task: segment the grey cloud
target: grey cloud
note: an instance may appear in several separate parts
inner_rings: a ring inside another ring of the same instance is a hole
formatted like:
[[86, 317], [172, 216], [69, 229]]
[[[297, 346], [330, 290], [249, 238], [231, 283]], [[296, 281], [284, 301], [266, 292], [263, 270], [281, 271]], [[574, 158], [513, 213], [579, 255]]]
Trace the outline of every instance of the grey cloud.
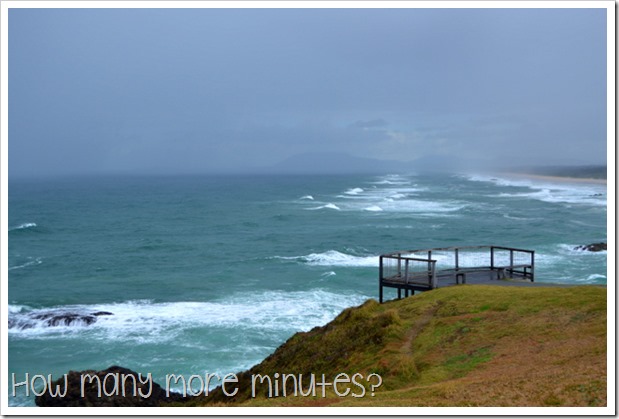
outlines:
[[527, 159], [532, 164], [554, 161], [600, 163], [606, 160], [606, 21], [605, 9], [265, 9], [12, 9], [9, 15], [9, 174], [14, 175], [96, 172], [155, 171], [208, 171], [269, 165], [303, 152], [342, 152], [361, 157], [407, 160], [440, 153], [461, 158]]

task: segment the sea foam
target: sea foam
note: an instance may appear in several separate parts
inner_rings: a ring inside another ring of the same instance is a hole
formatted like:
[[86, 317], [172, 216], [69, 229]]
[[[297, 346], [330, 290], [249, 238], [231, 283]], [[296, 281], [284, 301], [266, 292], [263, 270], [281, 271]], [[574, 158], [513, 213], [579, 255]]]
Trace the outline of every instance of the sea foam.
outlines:
[[578, 204], [586, 204], [596, 206], [607, 206], [606, 189], [606, 185], [572, 183], [559, 181], [555, 182], [544, 179], [520, 179], [504, 177], [494, 177], [482, 175], [470, 175], [463, 177], [471, 181], [480, 182], [490, 182], [500, 186], [531, 189], [528, 191], [524, 191], [520, 190], [511, 192], [503, 192], [497, 195], [500, 198], [534, 199], [551, 203]]
[[[126, 340], [142, 343], [153, 342], [174, 341], [184, 330], [203, 327], [212, 328], [216, 327], [255, 330], [261, 330], [268, 333], [277, 332], [293, 333], [297, 331], [305, 331], [330, 321], [345, 308], [359, 304], [370, 297], [359, 294], [340, 294], [319, 289], [312, 289], [307, 291], [287, 292], [270, 291], [259, 293], [233, 295], [227, 299], [208, 302], [154, 302], [150, 300], [140, 300], [106, 304], [57, 306], [45, 309], [33, 309], [26, 306], [9, 306], [9, 321], [14, 327], [8, 329], [10, 335], [28, 339], [53, 338], [60, 336], [67, 338], [74, 336], [78, 338], [86, 334], [93, 339], [105, 341]], [[109, 312], [113, 314], [98, 317], [95, 323], [88, 325], [77, 322], [71, 324], [52, 327], [46, 326], [44, 321], [33, 320], [33, 316], [51, 310], [75, 313]], [[26, 322], [30, 322], [27, 328], [18, 327]]]
[[273, 257], [277, 259], [293, 260], [310, 265], [317, 266], [331, 266], [354, 267], [378, 267], [378, 256], [354, 256], [334, 250], [330, 250], [322, 253], [313, 253], [303, 256], [284, 257], [280, 256]]

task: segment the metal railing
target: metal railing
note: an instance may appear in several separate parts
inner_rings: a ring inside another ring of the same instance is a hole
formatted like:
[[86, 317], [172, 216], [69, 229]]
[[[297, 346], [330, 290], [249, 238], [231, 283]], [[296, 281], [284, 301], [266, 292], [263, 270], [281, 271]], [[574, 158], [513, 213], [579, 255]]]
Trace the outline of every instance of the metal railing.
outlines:
[[[534, 281], [534, 251], [522, 249], [491, 245], [493, 246], [466, 246], [400, 251], [381, 255], [379, 263], [379, 286], [381, 303], [383, 294], [383, 286], [397, 288], [400, 296], [400, 289], [407, 290], [426, 290], [438, 288], [438, 278], [441, 274], [446, 275], [462, 276], [471, 271], [485, 271], [496, 272], [497, 278], [511, 278], [516, 277]], [[478, 252], [487, 248], [487, 252]]]
[[[516, 274], [530, 280], [532, 283], [534, 280], [534, 272], [535, 262], [534, 260], [535, 252], [531, 250], [496, 246], [490, 246], [490, 268], [493, 270], [503, 270], [511, 276]], [[500, 251], [508, 253], [503, 258], [508, 255], [508, 260], [500, 260], [501, 255]]]
[[410, 257], [399, 254], [393, 254], [389, 255], [384, 255], [380, 256], [380, 275], [381, 279], [407, 285], [417, 284], [421, 286], [426, 286], [432, 288], [436, 287], [436, 260]]

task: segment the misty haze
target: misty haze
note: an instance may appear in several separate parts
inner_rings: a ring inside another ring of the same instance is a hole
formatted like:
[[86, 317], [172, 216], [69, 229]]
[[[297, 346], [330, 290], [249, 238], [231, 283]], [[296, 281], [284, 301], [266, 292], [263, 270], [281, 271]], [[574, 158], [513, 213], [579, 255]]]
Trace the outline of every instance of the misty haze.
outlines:
[[[604, 165], [606, 161], [606, 17], [603, 9], [107, 9], [14, 9], [10, 10], [9, 65], [9, 175], [18, 177], [94, 173], [194, 173], [287, 171], [287, 161], [320, 154], [383, 161], [387, 171], [415, 170], [429, 168], [451, 170], [549, 165]], [[303, 163], [320, 171], [359, 172], [358, 162], [343, 160], [337, 165], [312, 160]]]

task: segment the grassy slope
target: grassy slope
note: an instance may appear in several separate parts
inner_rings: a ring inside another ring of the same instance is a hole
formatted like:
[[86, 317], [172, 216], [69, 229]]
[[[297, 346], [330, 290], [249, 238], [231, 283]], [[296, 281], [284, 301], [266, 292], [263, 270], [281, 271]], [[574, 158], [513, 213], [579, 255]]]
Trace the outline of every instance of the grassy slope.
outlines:
[[[520, 288], [489, 286], [461, 286], [441, 289], [381, 305], [371, 299], [360, 307], [345, 310], [331, 323], [304, 333], [297, 333], [260, 364], [240, 375], [239, 393], [233, 400], [216, 391], [202, 401], [210, 405], [227, 403], [258, 406], [534, 406], [606, 406], [606, 289], [597, 287], [541, 288]], [[338, 397], [332, 393], [325, 397], [250, 398], [250, 374], [268, 374], [272, 377], [276, 373], [324, 374], [331, 379], [339, 373], [379, 373], [384, 383], [371, 398]]]

